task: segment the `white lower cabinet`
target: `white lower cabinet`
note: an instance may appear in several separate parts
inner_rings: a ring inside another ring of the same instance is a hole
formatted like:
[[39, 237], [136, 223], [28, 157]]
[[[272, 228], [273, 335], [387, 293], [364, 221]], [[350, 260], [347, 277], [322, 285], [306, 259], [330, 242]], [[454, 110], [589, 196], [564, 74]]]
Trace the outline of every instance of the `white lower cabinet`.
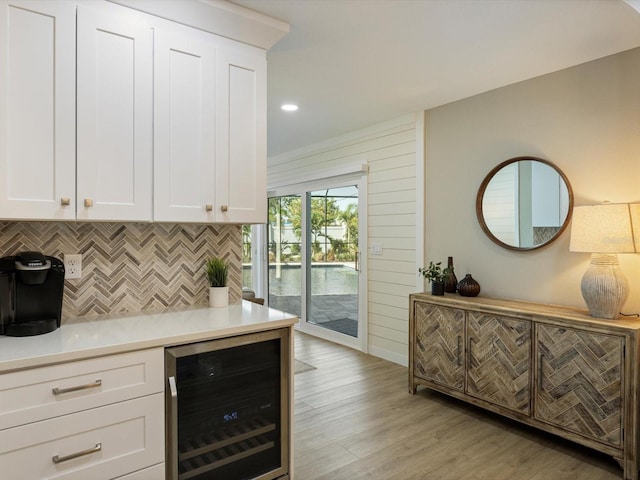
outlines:
[[111, 479], [164, 460], [164, 427], [162, 419], [164, 415], [164, 395], [159, 393], [153, 395], [9, 429], [0, 432], [0, 470], [12, 480], [25, 480], [44, 479], [87, 480]]
[[133, 352], [58, 365], [48, 366], [4, 374], [0, 378], [0, 430], [68, 414], [163, 391], [163, 366], [164, 358], [162, 349], [151, 349], [138, 352]]
[[118, 478], [115, 480], [160, 480], [164, 478], [165, 472], [165, 464], [161, 463], [127, 475]]
[[162, 479], [164, 468], [164, 373], [163, 348], [90, 359], [8, 373], [0, 376], [0, 477], [14, 480], [64, 479], [69, 480], [104, 480], [122, 477], [133, 480]]

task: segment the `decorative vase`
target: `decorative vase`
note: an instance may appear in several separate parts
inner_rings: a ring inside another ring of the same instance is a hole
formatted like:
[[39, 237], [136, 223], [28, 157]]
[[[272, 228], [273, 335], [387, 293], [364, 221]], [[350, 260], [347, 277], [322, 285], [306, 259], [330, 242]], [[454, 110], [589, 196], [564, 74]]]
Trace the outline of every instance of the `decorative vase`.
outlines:
[[437, 295], [441, 296], [444, 295], [444, 282], [432, 282], [431, 285], [431, 291], [432, 295]]
[[229, 302], [229, 289], [228, 285], [223, 287], [209, 287], [209, 307], [217, 308], [222, 307], [227, 307]]
[[471, 274], [467, 274], [457, 285], [457, 289], [460, 296], [473, 297], [477, 296], [480, 292], [480, 284], [473, 278]]
[[453, 257], [448, 257], [448, 262], [447, 266], [448, 272], [444, 279], [444, 292], [449, 293], [455, 293], [457, 288], [458, 281], [454, 272]]

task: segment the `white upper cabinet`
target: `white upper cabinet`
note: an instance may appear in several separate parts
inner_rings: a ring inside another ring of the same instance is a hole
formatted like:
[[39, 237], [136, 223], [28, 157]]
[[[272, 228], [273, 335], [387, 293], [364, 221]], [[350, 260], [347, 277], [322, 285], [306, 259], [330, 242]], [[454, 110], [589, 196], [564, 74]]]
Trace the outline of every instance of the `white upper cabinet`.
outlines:
[[[266, 223], [266, 50], [106, 1], [28, 0], [0, 0], [0, 219], [111, 221], [148, 221], [214, 223]], [[207, 11], [218, 7], [194, 4], [189, 7]], [[282, 24], [268, 30], [281, 37]], [[141, 8], [154, 3], [123, 2]], [[169, 11], [179, 17], [184, 13], [181, 7]], [[232, 15], [244, 21], [243, 10]], [[222, 8], [221, 16], [233, 14]]]
[[217, 58], [217, 80], [216, 84], [217, 98], [216, 149], [216, 221], [235, 223], [267, 223], [266, 176], [266, 60], [265, 53], [256, 49], [244, 49], [220, 48]]
[[263, 50], [230, 42], [225, 39], [189, 29], [167, 29], [157, 28], [155, 32], [154, 61], [154, 221], [234, 223], [266, 223], [266, 58]]
[[75, 4], [66, 2], [0, 0], [0, 218], [15, 219], [75, 219]]
[[77, 219], [85, 220], [151, 221], [152, 193], [152, 64], [153, 32], [141, 13], [129, 12], [114, 14], [107, 8], [80, 4], [78, 8], [77, 35]]
[[157, 28], [155, 32], [154, 43], [154, 221], [214, 222], [215, 108], [215, 45], [210, 41], [203, 41], [197, 31], [186, 32], [181, 29], [167, 29]]

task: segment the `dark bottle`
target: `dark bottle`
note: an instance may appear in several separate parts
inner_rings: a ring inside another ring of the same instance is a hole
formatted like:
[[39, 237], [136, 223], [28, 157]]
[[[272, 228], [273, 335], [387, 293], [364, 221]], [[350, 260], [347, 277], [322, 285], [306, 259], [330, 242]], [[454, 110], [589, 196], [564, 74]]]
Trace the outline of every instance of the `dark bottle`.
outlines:
[[466, 274], [465, 278], [460, 281], [457, 286], [459, 295], [469, 297], [473, 297], [477, 296], [480, 292], [480, 285], [470, 274]]
[[447, 272], [444, 278], [444, 291], [447, 293], [455, 293], [457, 288], [458, 281], [455, 275], [454, 270], [453, 261], [453, 257], [448, 257]]

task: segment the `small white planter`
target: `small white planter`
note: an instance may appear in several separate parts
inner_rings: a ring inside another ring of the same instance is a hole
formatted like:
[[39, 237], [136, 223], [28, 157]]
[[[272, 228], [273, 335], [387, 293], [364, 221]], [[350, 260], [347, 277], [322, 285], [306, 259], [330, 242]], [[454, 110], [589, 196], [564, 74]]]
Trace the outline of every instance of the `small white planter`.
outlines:
[[223, 287], [209, 287], [209, 307], [219, 308], [220, 307], [227, 307], [229, 302], [229, 286]]

